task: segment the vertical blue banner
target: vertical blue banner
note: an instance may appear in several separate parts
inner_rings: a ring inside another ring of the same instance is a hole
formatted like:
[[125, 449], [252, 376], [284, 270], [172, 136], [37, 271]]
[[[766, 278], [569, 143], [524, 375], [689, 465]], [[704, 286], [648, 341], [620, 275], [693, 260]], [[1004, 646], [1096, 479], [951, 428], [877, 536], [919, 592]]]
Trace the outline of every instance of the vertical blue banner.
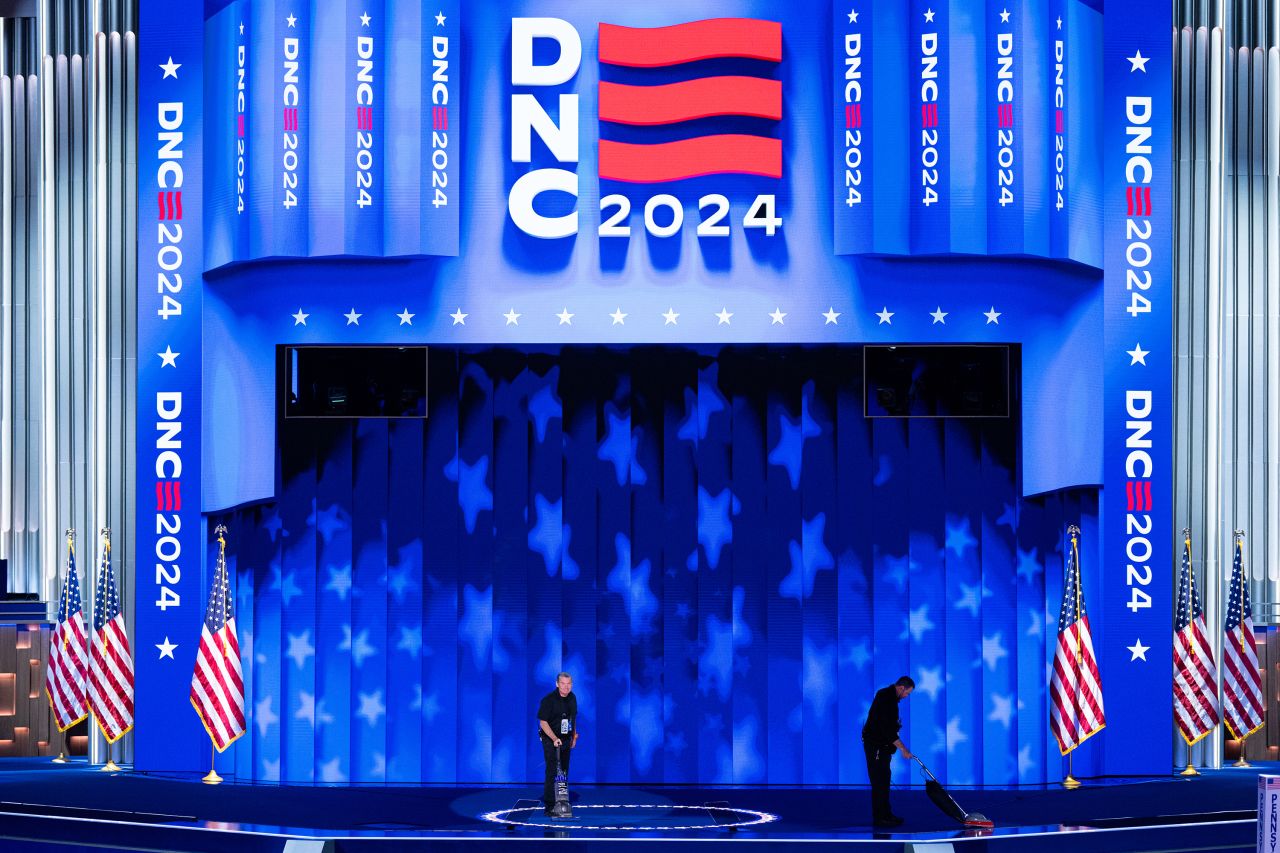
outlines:
[[953, 106], [951, 102], [950, 27], [949, 5], [931, 0], [911, 0], [909, 14], [910, 38], [906, 53], [908, 68], [915, 68], [908, 87], [908, 102], [913, 108], [909, 126], [914, 131], [908, 145], [910, 167], [906, 190], [911, 201], [910, 247], [914, 254], [943, 253], [950, 249], [951, 172], [953, 168], [949, 140]]
[[[1115, 775], [1168, 772], [1172, 762], [1172, 664], [1166, 649], [1172, 631], [1173, 559], [1171, 381], [1173, 310], [1171, 144], [1172, 110], [1171, 93], [1170, 8], [1153, 4], [1109, 4], [1105, 20], [1103, 208], [1105, 212], [1104, 488], [1101, 508], [1102, 558], [1101, 606], [1098, 610], [1099, 660], [1108, 726], [1103, 772]], [[1155, 647], [1144, 655], [1140, 646]]]
[[855, 6], [846, 11], [841, 4], [834, 4], [832, 29], [834, 36], [835, 78], [834, 95], [834, 150], [836, 154], [833, 210], [834, 214], [834, 250], [837, 255], [874, 252], [877, 207], [874, 202], [872, 120], [875, 110], [874, 85], [876, 78], [872, 52], [877, 41], [874, 36], [874, 9], [872, 3], [863, 3], [861, 10]]
[[247, 0], [234, 1], [208, 22], [203, 50], [205, 59], [204, 92], [212, 119], [205, 137], [209, 169], [206, 190], [208, 213], [205, 225], [205, 238], [208, 260], [215, 266], [242, 260], [249, 256], [251, 169], [249, 86], [251, 68], [250, 25]]
[[202, 152], [204, 33], [199, 4], [151, 4], [147, 10], [147, 30], [159, 35], [141, 39], [139, 65], [138, 152], [139, 206], [138, 220], [137, 481], [137, 559], [134, 638], [136, 685], [135, 767], [140, 770], [196, 770], [209, 765], [209, 743], [188, 698], [203, 616], [201, 484], [201, 404], [202, 218], [205, 200]]

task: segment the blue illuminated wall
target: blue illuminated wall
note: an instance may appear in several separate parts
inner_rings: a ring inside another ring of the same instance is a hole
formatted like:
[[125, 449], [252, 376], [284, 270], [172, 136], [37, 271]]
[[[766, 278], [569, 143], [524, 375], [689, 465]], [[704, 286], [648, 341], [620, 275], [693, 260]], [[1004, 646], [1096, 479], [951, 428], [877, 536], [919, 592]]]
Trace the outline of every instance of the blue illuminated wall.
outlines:
[[[570, 349], [535, 352], [433, 349], [428, 420], [288, 421], [282, 427], [279, 500], [227, 515], [251, 714], [251, 734], [234, 748], [234, 771], [244, 778], [314, 781], [523, 782], [541, 778], [533, 711], [562, 668], [574, 674], [583, 719], [573, 775], [582, 782], [866, 783], [859, 731], [874, 690], [909, 672], [919, 687], [904, 707], [904, 741], [951, 784], [1039, 782], [1057, 778], [1061, 763], [1046, 730], [1044, 674], [1053, 641], [1067, 522], [1083, 524], [1085, 587], [1096, 580], [1096, 493], [1089, 490], [1023, 500], [1018, 489], [1017, 419], [869, 420], [862, 416], [860, 347]], [[1092, 743], [1076, 754], [1077, 773], [1098, 766]]]

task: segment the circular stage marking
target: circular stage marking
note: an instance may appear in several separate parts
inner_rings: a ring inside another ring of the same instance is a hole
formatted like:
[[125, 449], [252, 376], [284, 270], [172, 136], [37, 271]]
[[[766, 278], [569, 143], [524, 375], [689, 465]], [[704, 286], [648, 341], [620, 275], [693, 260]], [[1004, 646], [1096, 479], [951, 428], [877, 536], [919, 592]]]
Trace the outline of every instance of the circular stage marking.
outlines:
[[489, 812], [480, 815], [481, 820], [508, 825], [528, 826], [538, 828], [629, 831], [637, 830], [677, 831], [738, 828], [768, 823], [778, 820], [778, 816], [770, 813], [735, 807], [661, 804], [582, 804], [573, 806], [575, 813], [581, 810], [592, 809], [598, 810], [653, 809], [729, 813], [741, 817], [737, 821], [721, 823], [700, 823], [647, 827], [641, 824], [607, 825], [582, 824], [568, 821], [552, 821], [522, 820], [516, 816], [543, 812], [542, 806], [515, 808]]

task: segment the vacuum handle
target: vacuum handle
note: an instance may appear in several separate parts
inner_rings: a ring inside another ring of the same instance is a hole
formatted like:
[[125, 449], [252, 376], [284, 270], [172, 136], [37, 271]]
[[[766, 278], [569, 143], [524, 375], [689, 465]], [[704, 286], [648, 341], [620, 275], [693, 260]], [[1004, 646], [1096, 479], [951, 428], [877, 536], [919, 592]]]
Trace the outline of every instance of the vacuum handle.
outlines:
[[935, 776], [923, 763], [917, 755], [913, 755], [913, 759], [918, 763], [924, 773], [933, 781], [937, 781]]

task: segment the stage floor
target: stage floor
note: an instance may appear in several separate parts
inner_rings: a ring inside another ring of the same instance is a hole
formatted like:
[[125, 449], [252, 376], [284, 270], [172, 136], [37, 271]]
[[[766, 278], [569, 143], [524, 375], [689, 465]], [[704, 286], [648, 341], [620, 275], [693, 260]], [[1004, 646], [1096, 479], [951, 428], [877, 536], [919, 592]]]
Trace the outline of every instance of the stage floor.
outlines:
[[[690, 845], [713, 840], [782, 846], [800, 842], [902, 850], [1019, 850], [1253, 850], [1257, 773], [1280, 772], [1280, 765], [1261, 765], [1251, 770], [1228, 769], [1193, 778], [1098, 779], [1073, 792], [1054, 786], [1026, 786], [1013, 789], [951, 789], [964, 809], [981, 812], [997, 824], [991, 835], [969, 835], [935, 808], [920, 787], [894, 790], [893, 807], [907, 822], [893, 833], [875, 832], [869, 824], [869, 792], [864, 788], [717, 788], [613, 786], [578, 787], [574, 792], [575, 820], [550, 827], [522, 825], [552, 823], [536, 808], [484, 821], [481, 816], [539, 796], [535, 786], [312, 786], [226, 783], [207, 787], [196, 778], [132, 773], [104, 774], [79, 762], [60, 766], [43, 759], [0, 760], [0, 848], [7, 850], [62, 850], [85, 843], [131, 849], [279, 851], [292, 842], [332, 840], [330, 850], [357, 851], [422, 846], [476, 851], [476, 843], [552, 840], [584, 851], [618, 842], [663, 842], [663, 853], [678, 853], [670, 843]], [[708, 811], [700, 807], [715, 801], [742, 812]], [[722, 825], [735, 819], [751, 824], [732, 830]], [[765, 822], [753, 812], [777, 816]]]

